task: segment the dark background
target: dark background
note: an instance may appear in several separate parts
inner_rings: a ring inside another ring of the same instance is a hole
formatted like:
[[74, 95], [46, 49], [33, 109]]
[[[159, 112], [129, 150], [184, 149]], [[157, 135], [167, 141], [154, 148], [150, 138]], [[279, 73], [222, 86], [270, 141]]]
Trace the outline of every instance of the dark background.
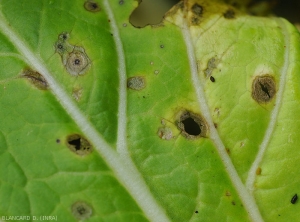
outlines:
[[[276, 16], [283, 17], [290, 21], [292, 24], [300, 23], [300, 0], [223, 0], [232, 5], [243, 10], [250, 14], [260, 16]], [[130, 21], [135, 27], [139, 27], [141, 28], [147, 25], [154, 25], [159, 24], [162, 20], [163, 16], [172, 6], [176, 4], [180, 0], [138, 0], [139, 6], [133, 12], [130, 17]]]

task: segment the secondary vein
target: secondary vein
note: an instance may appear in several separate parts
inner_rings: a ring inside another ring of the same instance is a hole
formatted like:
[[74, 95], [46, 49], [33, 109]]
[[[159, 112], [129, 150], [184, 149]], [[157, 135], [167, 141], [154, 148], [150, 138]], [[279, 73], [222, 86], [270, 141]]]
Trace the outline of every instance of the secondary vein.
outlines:
[[186, 21], [183, 25], [182, 30], [183, 37], [186, 45], [189, 60], [192, 79], [193, 84], [197, 97], [200, 108], [202, 114], [206, 120], [210, 130], [210, 137], [214, 143], [216, 147], [220, 157], [227, 172], [243, 203], [243, 205], [246, 209], [252, 221], [257, 222], [262, 222], [263, 220], [257, 206], [253, 196], [249, 194], [246, 188], [242, 182], [237, 172], [225, 150], [225, 147], [220, 138], [217, 131], [214, 126], [206, 100], [202, 86], [198, 76], [197, 66], [197, 62], [195, 56], [194, 47], [192, 42], [192, 38]]
[[118, 115], [118, 119], [117, 142], [117, 152], [121, 154], [128, 154], [127, 139], [126, 140], [127, 124], [127, 94], [126, 77], [126, 73], [125, 54], [123, 48], [123, 46], [119, 32], [114, 16], [108, 1], [104, 0], [104, 6], [109, 18], [112, 31], [113, 31], [113, 36], [116, 46], [118, 61], [119, 85], [119, 92]]
[[[255, 189], [253, 188], [256, 175], [256, 171], [260, 164], [264, 155], [272, 135], [274, 130], [278, 115], [280, 108], [282, 104], [282, 100], [286, 78], [289, 66], [289, 51], [287, 47], [284, 54], [284, 64], [281, 70], [281, 75], [280, 77], [278, 91], [276, 97], [275, 106], [272, 111], [271, 114], [270, 121], [262, 142], [259, 147], [259, 150], [253, 163], [248, 173], [248, 176], [246, 181], [246, 185], [247, 189], [251, 192]], [[289, 35], [284, 33], [287, 33], [287, 29], [284, 23], [281, 19], [275, 19], [277, 20], [279, 25], [283, 31], [283, 35], [285, 36], [285, 43], [286, 47], [290, 46], [290, 40]]]

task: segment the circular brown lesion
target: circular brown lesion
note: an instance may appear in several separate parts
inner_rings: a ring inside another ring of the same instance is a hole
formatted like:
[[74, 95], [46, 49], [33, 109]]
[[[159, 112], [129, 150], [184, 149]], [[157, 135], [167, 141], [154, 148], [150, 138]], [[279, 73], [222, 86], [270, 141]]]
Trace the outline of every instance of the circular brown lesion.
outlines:
[[269, 75], [264, 75], [262, 76], [258, 76], [253, 80], [252, 87], [252, 97], [256, 102], [261, 103], [267, 103], [271, 101], [274, 97], [276, 93], [276, 86], [275, 81], [273, 77]]
[[89, 67], [90, 65], [90, 61], [83, 48], [79, 47], [75, 47], [73, 51], [67, 55], [66, 62], [65, 66], [66, 66], [67, 71], [72, 75], [81, 75], [85, 73]]

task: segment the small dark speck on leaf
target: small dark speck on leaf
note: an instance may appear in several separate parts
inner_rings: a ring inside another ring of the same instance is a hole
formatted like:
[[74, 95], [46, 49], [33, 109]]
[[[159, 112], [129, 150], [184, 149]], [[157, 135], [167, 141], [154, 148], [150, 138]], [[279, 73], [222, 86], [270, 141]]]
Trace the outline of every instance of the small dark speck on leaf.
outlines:
[[296, 194], [292, 197], [291, 202], [293, 204], [295, 204], [298, 198], [297, 194]]
[[123, 2], [125, 1], [121, 0], [119, 2], [120, 5], [123, 5], [125, 3]]
[[198, 212], [199, 211], [195, 211], [196, 215]]
[[210, 78], [211, 82], [215, 82], [215, 78], [212, 76], [210, 76]]
[[60, 143], [60, 139], [58, 139], [57, 138], [56, 143]]
[[160, 48], [164, 48], [164, 45], [160, 45]]

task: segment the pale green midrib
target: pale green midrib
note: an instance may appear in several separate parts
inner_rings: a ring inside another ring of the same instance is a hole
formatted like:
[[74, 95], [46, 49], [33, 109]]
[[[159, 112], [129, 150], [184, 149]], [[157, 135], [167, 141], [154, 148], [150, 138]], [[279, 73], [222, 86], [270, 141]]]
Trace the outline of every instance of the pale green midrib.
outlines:
[[119, 154], [123, 154], [129, 158], [128, 151], [126, 134], [127, 130], [127, 96], [126, 73], [126, 69], [124, 52], [122, 42], [120, 36], [113, 13], [107, 0], [104, 0], [104, 6], [109, 18], [114, 40], [116, 45], [118, 60], [119, 85], [119, 92], [118, 115], [118, 119], [117, 142], [117, 151]]
[[210, 137], [214, 143], [224, 166], [243, 204], [243, 205], [248, 213], [250, 219], [254, 222], [264, 222], [255, 201], [252, 195], [249, 194], [246, 188], [242, 182], [239, 176], [226, 151], [225, 147], [220, 138], [217, 131], [214, 126], [210, 113], [209, 109], [201, 83], [199, 79], [198, 74], [197, 64], [195, 56], [194, 47], [192, 43], [192, 40], [188, 26], [186, 22], [182, 28], [182, 32], [185, 42], [187, 49], [188, 56], [189, 60], [192, 79], [193, 84], [197, 97], [201, 112], [208, 124], [210, 131]]
[[124, 186], [145, 214], [147, 218], [153, 221], [170, 221], [163, 209], [158, 204], [151, 193], [143, 178], [133, 163], [126, 158], [125, 159], [118, 155], [113, 149], [99, 134], [63, 89], [55, 80], [41, 61], [41, 59], [37, 57], [21, 39], [10, 27], [6, 21], [2, 13], [0, 15], [0, 30], [11, 42], [24, 57], [30, 66], [43, 75], [46, 80], [47, 81], [52, 92], [56, 97], [58, 101], [79, 127], [84, 134], [91, 142], [115, 174], [116, 179]]
[[250, 168], [246, 182], [246, 186], [248, 190], [252, 193], [254, 189], [254, 183], [256, 176], [256, 171], [260, 164], [262, 160], [270, 140], [274, 130], [280, 108], [282, 104], [282, 99], [286, 81], [289, 65], [289, 58], [290, 38], [288, 32], [287, 34], [287, 29], [282, 19], [278, 18], [276, 18], [276, 20], [278, 24], [281, 28], [284, 36], [285, 36], [285, 44], [286, 48], [284, 55], [284, 63], [280, 73], [281, 73], [278, 90], [276, 95], [275, 106], [272, 111], [269, 124], [261, 144], [260, 144], [258, 152], [253, 163]]

